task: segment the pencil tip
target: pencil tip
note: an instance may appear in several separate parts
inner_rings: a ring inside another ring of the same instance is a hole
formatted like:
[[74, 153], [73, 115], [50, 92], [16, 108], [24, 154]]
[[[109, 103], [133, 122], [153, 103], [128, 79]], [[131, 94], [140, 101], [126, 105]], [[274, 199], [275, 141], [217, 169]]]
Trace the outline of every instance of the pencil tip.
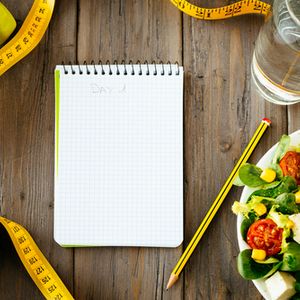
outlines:
[[175, 284], [178, 279], [178, 276], [173, 274], [171, 274], [167, 285], [166, 290], [168, 290]]

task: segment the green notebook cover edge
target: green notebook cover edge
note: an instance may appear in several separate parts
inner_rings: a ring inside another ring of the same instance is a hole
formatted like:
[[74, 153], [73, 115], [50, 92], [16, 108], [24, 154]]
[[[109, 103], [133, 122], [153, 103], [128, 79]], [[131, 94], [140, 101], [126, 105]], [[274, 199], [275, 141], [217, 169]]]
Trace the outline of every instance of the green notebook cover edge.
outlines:
[[55, 173], [56, 177], [58, 174], [58, 170], [59, 152], [59, 125], [60, 105], [60, 70], [55, 70]]
[[[55, 172], [56, 176], [58, 175], [58, 171], [59, 145], [59, 127], [60, 107], [60, 70], [55, 70], [55, 120]], [[73, 245], [68, 245], [60, 244], [60, 246], [66, 248], [85, 247], [95, 247], [97, 246]]]

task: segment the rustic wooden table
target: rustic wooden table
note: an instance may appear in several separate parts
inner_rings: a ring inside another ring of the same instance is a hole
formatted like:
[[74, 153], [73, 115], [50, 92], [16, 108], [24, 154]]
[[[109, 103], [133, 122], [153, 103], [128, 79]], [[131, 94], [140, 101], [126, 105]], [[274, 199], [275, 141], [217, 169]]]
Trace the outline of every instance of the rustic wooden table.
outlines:
[[[236, 232], [236, 218], [231, 212], [231, 206], [234, 200], [239, 198], [240, 190], [233, 188], [195, 252], [177, 284], [168, 292], [165, 288], [170, 272], [223, 184], [262, 117], [269, 117], [273, 122], [272, 128], [266, 134], [252, 157], [254, 162], [283, 134], [300, 128], [300, 106], [283, 107], [270, 104], [264, 101], [251, 90], [250, 75], [250, 64], [255, 40], [264, 18], [258, 16], [245, 16], [224, 21], [210, 22], [199, 21], [182, 14], [167, 0], [149, 0], [145, 1], [127, 0], [61, 0], [56, 3], [54, 16], [46, 35], [36, 50], [0, 78], [0, 213], [26, 227], [76, 299], [262, 299], [252, 283], [242, 279], [237, 273], [236, 258], [238, 251]], [[55, 65], [62, 62], [92, 60], [105, 60], [177, 61], [185, 66], [184, 126], [184, 183], [185, 235], [184, 244], [177, 249], [119, 248], [63, 249], [53, 241], [54, 97], [54, 87], [53, 72]], [[1, 231], [0, 256], [0, 299], [42, 299], [41, 295], [21, 265], [6, 235]], [[33, 1], [3, 0], [4, 4], [13, 12], [17, 19], [23, 20]], [[201, 5], [220, 6], [228, 1], [202, 0]]]

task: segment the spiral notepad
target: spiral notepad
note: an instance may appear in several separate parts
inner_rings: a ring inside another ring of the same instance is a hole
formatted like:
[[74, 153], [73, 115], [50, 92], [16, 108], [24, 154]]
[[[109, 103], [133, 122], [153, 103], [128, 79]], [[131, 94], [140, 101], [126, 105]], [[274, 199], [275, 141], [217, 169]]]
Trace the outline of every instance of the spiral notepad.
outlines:
[[105, 64], [64, 65], [57, 66], [55, 72], [56, 106], [55, 169], [54, 239], [62, 246], [130, 246], [177, 247], [183, 239], [183, 68], [175, 64], [131, 64]]

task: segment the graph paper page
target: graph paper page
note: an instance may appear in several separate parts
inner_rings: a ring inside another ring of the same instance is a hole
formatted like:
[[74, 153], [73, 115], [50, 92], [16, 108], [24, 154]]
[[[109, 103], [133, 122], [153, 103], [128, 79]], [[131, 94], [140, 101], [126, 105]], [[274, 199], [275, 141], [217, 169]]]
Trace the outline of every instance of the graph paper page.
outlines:
[[[91, 74], [87, 74], [86, 66], [73, 66], [74, 75], [70, 66], [56, 66], [56, 128], [54, 238], [61, 246], [130, 246], [175, 247], [181, 244], [183, 237], [183, 113], [183, 70], [174, 65], [127, 66], [127, 70], [135, 68], [135, 75], [129, 74], [125, 75], [120, 66], [102, 66], [106, 74], [102, 76], [99, 66], [87, 66]], [[174, 69], [171, 76], [167, 73], [170, 68]], [[136, 73], [141, 68], [143, 75]], [[112, 70], [112, 75], [107, 74]]]

